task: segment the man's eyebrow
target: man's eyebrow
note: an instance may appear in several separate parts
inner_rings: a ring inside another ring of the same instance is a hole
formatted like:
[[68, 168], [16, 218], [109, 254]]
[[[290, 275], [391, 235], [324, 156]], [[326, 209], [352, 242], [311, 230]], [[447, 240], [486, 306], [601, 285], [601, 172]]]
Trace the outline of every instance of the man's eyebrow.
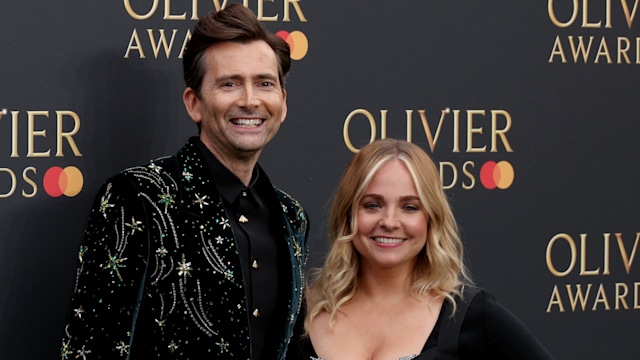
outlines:
[[[227, 75], [223, 75], [214, 79], [217, 82], [222, 82], [228, 80], [239, 80], [243, 78], [243, 76], [239, 74], [231, 74]], [[263, 80], [261, 79], [276, 80], [279, 78], [275, 75], [270, 73], [260, 73], [253, 76], [251, 77], [254, 79]]]

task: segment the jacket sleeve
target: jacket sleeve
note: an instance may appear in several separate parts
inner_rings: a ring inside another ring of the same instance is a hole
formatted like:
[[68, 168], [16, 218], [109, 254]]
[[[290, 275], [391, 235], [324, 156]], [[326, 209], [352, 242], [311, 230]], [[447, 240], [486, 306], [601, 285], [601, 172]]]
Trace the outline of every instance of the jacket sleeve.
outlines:
[[78, 255], [79, 264], [75, 287], [65, 328], [60, 355], [62, 359], [84, 359], [127, 358], [133, 341], [133, 331], [137, 314], [137, 306], [140, 302], [148, 257], [148, 238], [151, 225], [147, 218], [144, 203], [134, 185], [125, 175], [118, 175], [108, 181], [101, 189], [95, 199]]
[[492, 295], [485, 291], [480, 291], [471, 302], [466, 316], [462, 325], [460, 336], [460, 359], [473, 359], [478, 358], [478, 354], [484, 354], [484, 358], [491, 359], [501, 359], [538, 360], [555, 359], [548, 351], [534, 336], [522, 321], [502, 305], [496, 301]]

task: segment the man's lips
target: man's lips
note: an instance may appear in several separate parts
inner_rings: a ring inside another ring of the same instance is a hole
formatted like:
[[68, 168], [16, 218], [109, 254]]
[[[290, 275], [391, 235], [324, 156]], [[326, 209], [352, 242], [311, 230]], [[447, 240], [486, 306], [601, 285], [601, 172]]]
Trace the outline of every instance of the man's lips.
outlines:
[[260, 126], [264, 121], [264, 119], [258, 118], [235, 118], [230, 121], [235, 125], [236, 125], [240, 127], [248, 127], [246, 128], [256, 127]]

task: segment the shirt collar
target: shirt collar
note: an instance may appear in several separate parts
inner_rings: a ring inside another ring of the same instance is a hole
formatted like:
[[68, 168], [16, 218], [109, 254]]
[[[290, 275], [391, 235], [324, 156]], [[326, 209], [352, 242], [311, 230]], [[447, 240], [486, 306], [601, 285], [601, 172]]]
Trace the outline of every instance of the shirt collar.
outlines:
[[206, 166], [212, 175], [218, 191], [223, 198], [229, 203], [233, 203], [243, 191], [247, 191], [261, 208], [263, 203], [257, 193], [258, 186], [260, 178], [260, 169], [257, 163], [254, 167], [249, 185], [245, 187], [238, 177], [234, 174], [221, 163], [198, 137], [197, 144], [205, 162]]

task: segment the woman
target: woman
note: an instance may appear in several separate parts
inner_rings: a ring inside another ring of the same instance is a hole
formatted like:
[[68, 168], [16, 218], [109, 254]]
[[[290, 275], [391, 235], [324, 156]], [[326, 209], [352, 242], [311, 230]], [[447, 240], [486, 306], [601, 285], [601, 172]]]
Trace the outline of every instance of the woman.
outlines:
[[333, 201], [329, 222], [330, 248], [324, 266], [315, 273], [307, 294], [306, 332], [301, 345], [303, 358], [334, 360], [378, 359], [382, 360], [413, 359], [553, 359], [546, 349], [536, 340], [522, 323], [484, 291], [474, 288], [463, 262], [463, 248], [452, 212], [442, 188], [437, 169], [426, 153], [417, 146], [404, 141], [385, 139], [367, 145], [351, 161], [344, 172]]

